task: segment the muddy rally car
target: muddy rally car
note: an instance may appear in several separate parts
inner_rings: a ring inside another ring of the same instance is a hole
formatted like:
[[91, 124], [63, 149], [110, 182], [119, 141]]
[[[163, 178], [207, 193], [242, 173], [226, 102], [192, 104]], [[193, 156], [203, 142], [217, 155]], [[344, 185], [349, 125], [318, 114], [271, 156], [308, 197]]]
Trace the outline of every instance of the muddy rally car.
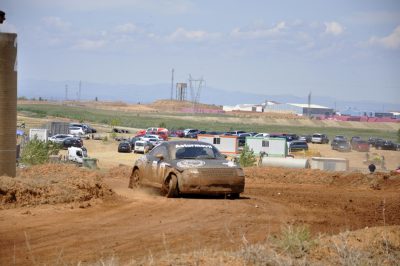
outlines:
[[167, 197], [175, 197], [179, 194], [197, 194], [224, 195], [232, 199], [239, 198], [240, 194], [244, 190], [245, 180], [243, 170], [235, 163], [227, 160], [213, 145], [204, 142], [194, 141], [175, 141], [171, 142], [164, 142], [157, 146], [149, 153], [138, 159], [134, 165], [132, 173], [130, 178], [129, 187], [132, 188], [142, 185], [147, 185], [157, 187], [163, 191]]

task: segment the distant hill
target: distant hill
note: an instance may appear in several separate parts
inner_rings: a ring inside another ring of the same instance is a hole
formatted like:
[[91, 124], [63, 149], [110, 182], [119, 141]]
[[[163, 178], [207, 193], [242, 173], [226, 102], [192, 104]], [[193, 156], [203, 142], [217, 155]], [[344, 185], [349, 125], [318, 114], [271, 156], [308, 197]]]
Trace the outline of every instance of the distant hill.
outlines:
[[[150, 103], [160, 99], [166, 99], [170, 98], [170, 84], [157, 84], [147, 85], [125, 84], [111, 84], [87, 82], [82, 81], [81, 100], [92, 100], [97, 97], [99, 100], [120, 101], [131, 103]], [[230, 91], [214, 88], [207, 87], [202, 90], [200, 102], [207, 104], [224, 105], [232, 105], [244, 103], [260, 103], [266, 100], [271, 100], [284, 103], [307, 103], [307, 95], [301, 96], [286, 95], [278, 94], [276, 95], [270, 94], [274, 89], [269, 89], [267, 94], [258, 94], [241, 91]], [[77, 99], [78, 87], [79, 81], [52, 81], [28, 79], [19, 80], [18, 89], [18, 96], [24, 96], [28, 98], [36, 98], [40, 97], [53, 100], [64, 100], [66, 95], [64, 86], [68, 85], [68, 99]], [[312, 98], [312, 103], [334, 108], [340, 111], [351, 109], [356, 110], [379, 111], [387, 111], [400, 110], [400, 103], [396, 104], [382, 102], [341, 100], [330, 97], [319, 96], [315, 92]], [[190, 100], [190, 93], [188, 90], [188, 100]]]

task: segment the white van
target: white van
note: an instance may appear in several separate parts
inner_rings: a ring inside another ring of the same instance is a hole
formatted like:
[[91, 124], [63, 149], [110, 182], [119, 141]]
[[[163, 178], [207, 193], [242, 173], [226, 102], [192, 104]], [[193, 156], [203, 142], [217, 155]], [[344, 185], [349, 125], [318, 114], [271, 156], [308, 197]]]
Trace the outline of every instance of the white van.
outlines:
[[135, 142], [134, 153], [141, 153], [145, 154], [146, 153], [150, 150], [150, 146], [147, 141], [141, 140], [139, 140]]

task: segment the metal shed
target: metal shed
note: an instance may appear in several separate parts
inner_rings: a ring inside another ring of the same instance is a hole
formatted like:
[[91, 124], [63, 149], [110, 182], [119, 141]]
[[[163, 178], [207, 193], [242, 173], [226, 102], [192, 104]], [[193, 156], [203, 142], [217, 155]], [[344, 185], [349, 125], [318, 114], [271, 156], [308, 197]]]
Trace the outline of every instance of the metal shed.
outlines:
[[286, 157], [288, 153], [288, 149], [286, 139], [284, 138], [274, 138], [252, 137], [247, 137], [246, 140], [246, 144], [254, 153], [258, 155], [262, 152], [266, 154], [267, 156], [272, 157]]
[[197, 136], [197, 140], [212, 144], [222, 153], [229, 154], [238, 154], [238, 140], [237, 136], [214, 135], [207, 134], [200, 134]]

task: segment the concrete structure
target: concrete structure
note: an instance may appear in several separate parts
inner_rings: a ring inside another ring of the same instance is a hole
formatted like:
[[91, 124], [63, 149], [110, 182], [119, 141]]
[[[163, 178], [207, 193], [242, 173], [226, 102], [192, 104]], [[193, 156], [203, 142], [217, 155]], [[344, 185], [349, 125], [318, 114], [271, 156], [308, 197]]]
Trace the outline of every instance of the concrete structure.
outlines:
[[30, 129], [29, 134], [29, 139], [32, 140], [36, 138], [38, 140], [42, 141], [47, 142], [48, 138], [48, 130], [46, 129]]
[[309, 159], [297, 159], [290, 157], [283, 158], [273, 157], [263, 157], [261, 161], [261, 165], [263, 166], [272, 167], [278, 167], [289, 168], [302, 169], [309, 168], [310, 166], [308, 160]]
[[69, 130], [70, 124], [67, 122], [51, 122], [47, 124], [47, 128], [49, 132], [49, 135], [52, 136], [58, 134], [69, 134]]
[[288, 103], [280, 103], [272, 104], [272, 102], [267, 102], [270, 104], [265, 104], [264, 107], [264, 112], [273, 112], [292, 113], [296, 114], [300, 116], [306, 116], [309, 114], [312, 116], [330, 116], [334, 114], [334, 110], [331, 108], [319, 105], [314, 104], [310, 104], [310, 107], [308, 104]]
[[312, 157], [311, 160], [310, 164], [312, 169], [316, 169], [328, 171], [348, 171], [349, 169], [349, 161], [348, 159], [340, 158], [332, 158], [316, 157]]
[[231, 106], [223, 106], [223, 110], [227, 112], [231, 111], [235, 111], [252, 112], [263, 112], [263, 106], [259, 104], [237, 104], [239, 105]]
[[3, 175], [14, 177], [16, 176], [16, 129], [17, 123], [16, 123], [17, 83], [17, 68], [16, 70], [17, 62], [16, 63], [17, 55], [17, 42], [16, 44], [17, 35], [13, 33], [0, 33], [0, 176]]
[[252, 137], [246, 137], [246, 144], [257, 156], [261, 153], [265, 153], [268, 157], [286, 157], [288, 153], [288, 147], [287, 142], [285, 138], [272, 138]]
[[237, 136], [214, 135], [203, 134], [197, 136], [197, 140], [212, 144], [222, 153], [227, 154], [238, 154], [238, 140]]

